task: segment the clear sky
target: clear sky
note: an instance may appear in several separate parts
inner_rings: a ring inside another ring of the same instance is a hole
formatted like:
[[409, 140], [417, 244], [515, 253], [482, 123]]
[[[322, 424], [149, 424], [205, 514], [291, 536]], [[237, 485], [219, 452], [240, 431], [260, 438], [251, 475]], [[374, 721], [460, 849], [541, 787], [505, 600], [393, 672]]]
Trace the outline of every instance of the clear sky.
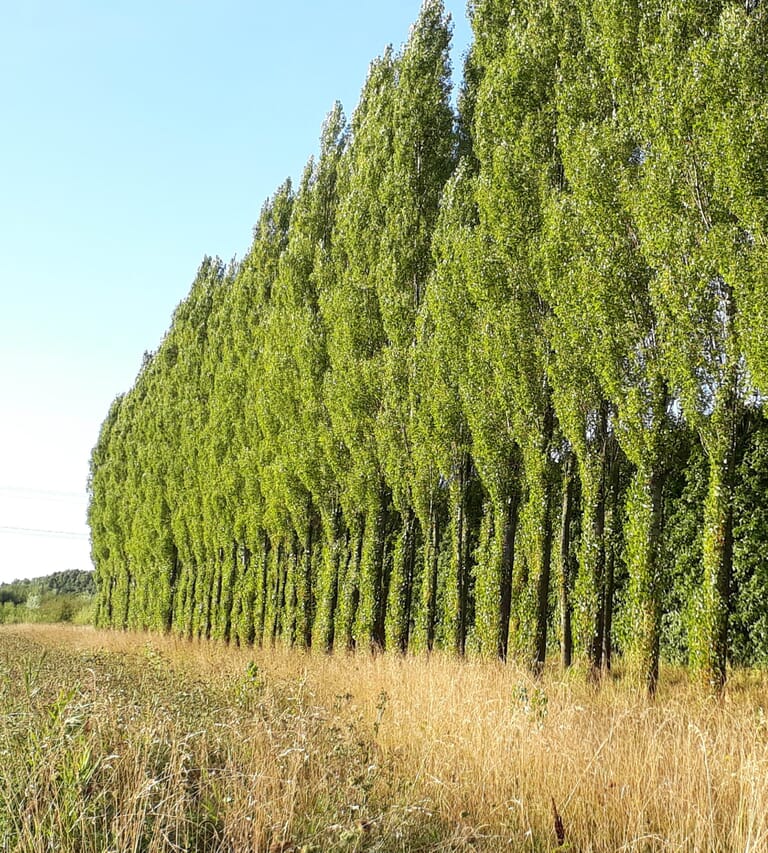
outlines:
[[[389, 44], [400, 46], [419, 12], [420, 0], [377, 2], [345, 0], [284, 0], [278, 4], [245, 0], [69, 0], [29, 0], [4, 6], [0, 86], [0, 581], [90, 566], [85, 493], [90, 452], [112, 399], [132, 385], [144, 351], [157, 347], [176, 305], [186, 294], [204, 254], [243, 257], [262, 203], [288, 175], [298, 180], [308, 156], [316, 151], [322, 120], [338, 98], [349, 116], [355, 107], [370, 61]], [[463, 0], [444, 0], [454, 20], [454, 82], [458, 81], [469, 35]]]

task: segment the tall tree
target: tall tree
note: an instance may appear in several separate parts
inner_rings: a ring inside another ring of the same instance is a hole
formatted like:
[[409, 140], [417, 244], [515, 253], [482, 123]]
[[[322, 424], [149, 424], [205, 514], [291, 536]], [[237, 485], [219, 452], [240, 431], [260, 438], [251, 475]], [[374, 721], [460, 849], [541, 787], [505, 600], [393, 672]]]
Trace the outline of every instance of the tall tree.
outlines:
[[536, 670], [543, 665], [547, 648], [554, 489], [553, 450], [556, 425], [547, 368], [550, 349], [544, 326], [550, 309], [535, 288], [535, 251], [541, 228], [542, 205], [551, 184], [560, 180], [562, 171], [555, 129], [552, 91], [557, 55], [556, 23], [551, 4], [521, 4], [509, 18], [502, 49], [489, 62], [480, 85], [475, 125], [476, 150], [480, 165], [478, 186], [479, 232], [484, 260], [481, 272], [484, 292], [478, 302], [484, 315], [481, 326], [501, 398], [506, 399], [522, 455], [527, 493], [525, 512], [532, 591], [533, 611], [524, 615], [530, 631], [531, 656]]
[[644, 169], [637, 213], [644, 252], [655, 272], [651, 284], [670, 381], [679, 394], [685, 416], [698, 427], [709, 462], [709, 485], [704, 518], [704, 578], [695, 661], [709, 683], [718, 690], [725, 682], [733, 548], [733, 499], [739, 435], [743, 418], [746, 390], [742, 337], [746, 321], [741, 309], [745, 283], [734, 260], [743, 253], [744, 229], [731, 207], [728, 187], [721, 184], [717, 162], [723, 107], [731, 104], [738, 80], [730, 79], [732, 36], [739, 26], [751, 26], [746, 13], [715, 2], [687, 7], [668, 6], [662, 19], [655, 61], [651, 67], [652, 93], [646, 103], [643, 130], [651, 150]]
[[418, 599], [414, 597], [417, 578], [422, 526], [428, 525], [428, 508], [416, 506], [414, 491], [415, 466], [414, 429], [419, 405], [417, 371], [417, 318], [432, 265], [430, 247], [442, 189], [453, 167], [453, 115], [450, 103], [450, 24], [441, 0], [425, 0], [408, 41], [395, 63], [396, 84], [391, 115], [392, 159], [387, 165], [379, 192], [384, 216], [380, 247], [373, 272], [385, 337], [381, 353], [382, 395], [376, 422], [377, 448], [386, 482], [399, 518], [399, 530], [394, 550], [386, 626], [387, 642], [404, 651], [408, 646]]
[[339, 197], [332, 248], [335, 276], [321, 295], [321, 313], [328, 332], [328, 351], [330, 366], [324, 385], [325, 397], [335, 440], [345, 447], [341, 474], [344, 513], [359, 542], [352, 546], [355, 559], [348, 575], [339, 616], [346, 641], [383, 647], [385, 616], [389, 577], [384, 555], [389, 526], [390, 497], [376, 442], [376, 419], [381, 405], [383, 384], [382, 350], [386, 342], [376, 281], [386, 216], [380, 191], [393, 156], [393, 114], [396, 79], [395, 60], [391, 49], [373, 63], [352, 120], [350, 140], [339, 165]]
[[550, 335], [557, 343], [550, 362], [556, 407], [561, 425], [579, 461], [583, 514], [578, 592], [582, 640], [594, 669], [610, 664], [613, 599], [619, 444], [635, 465], [633, 522], [629, 529], [633, 596], [636, 617], [635, 643], [649, 690], [654, 690], [658, 673], [658, 640], [661, 623], [661, 511], [667, 395], [657, 342], [656, 320], [648, 285], [650, 273], [642, 253], [628, 197], [644, 155], [636, 141], [632, 108], [638, 97], [638, 67], [642, 62], [638, 8], [619, 0], [608, 4], [581, 3], [577, 16], [569, 3], [572, 24], [561, 44], [556, 94], [557, 128], [563, 168], [560, 192], [550, 192], [542, 251], [546, 297], [553, 308]]

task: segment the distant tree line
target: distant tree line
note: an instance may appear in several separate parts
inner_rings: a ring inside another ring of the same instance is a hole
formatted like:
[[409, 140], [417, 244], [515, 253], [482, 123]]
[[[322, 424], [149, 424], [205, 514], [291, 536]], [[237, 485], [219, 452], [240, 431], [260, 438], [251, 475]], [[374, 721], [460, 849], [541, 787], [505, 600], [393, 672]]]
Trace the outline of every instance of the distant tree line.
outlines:
[[79, 570], [74, 569], [55, 572], [49, 575], [30, 579], [23, 579], [0, 584], [0, 623], [36, 621], [48, 622], [69, 621], [88, 610], [96, 594], [96, 588], [93, 571]]
[[76, 595], [94, 595], [96, 591], [93, 571], [73, 569], [55, 572], [46, 576], [30, 579], [22, 579], [7, 583], [0, 583], [0, 604], [11, 602], [18, 604], [26, 601], [30, 594], [39, 593], [69, 594]]
[[337, 104], [324, 123], [319, 155], [310, 160], [297, 186], [287, 182], [264, 204], [246, 258], [230, 265], [206, 257], [157, 352], [147, 355], [132, 390], [114, 400], [92, 455], [89, 516], [98, 588], [97, 624], [253, 643], [282, 642], [324, 648], [451, 649], [526, 660], [538, 671], [557, 646], [564, 666], [579, 658], [598, 673], [618, 650], [636, 661], [651, 692], [656, 688], [660, 656], [689, 661], [714, 688], [723, 686], [727, 663], [768, 662], [768, 428], [763, 407], [768, 388], [768, 17], [764, 3], [658, 0], [477, 0], [469, 5], [474, 34], [455, 111], [451, 105], [450, 25], [440, 0], [426, 0], [404, 48], [375, 59], [349, 124]]

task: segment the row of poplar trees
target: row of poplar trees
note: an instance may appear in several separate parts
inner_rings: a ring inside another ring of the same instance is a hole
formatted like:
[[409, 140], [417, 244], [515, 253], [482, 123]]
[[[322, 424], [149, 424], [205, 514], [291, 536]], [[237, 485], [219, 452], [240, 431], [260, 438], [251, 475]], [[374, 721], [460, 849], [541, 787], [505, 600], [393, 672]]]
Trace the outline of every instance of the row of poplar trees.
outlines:
[[595, 671], [610, 667], [612, 650], [630, 656], [653, 692], [661, 654], [688, 659], [714, 688], [724, 684], [727, 664], [768, 660], [768, 436], [763, 409], [768, 387], [768, 9], [756, 0], [474, 0], [469, 9], [474, 34], [454, 110], [449, 59], [451, 27], [440, 0], [425, 0], [405, 46], [375, 59], [350, 122], [337, 104], [323, 126], [319, 155], [309, 161], [297, 186], [287, 182], [264, 204], [245, 259], [228, 265], [206, 257], [157, 352], [147, 355], [134, 385], [109, 411], [92, 456], [89, 517], [98, 586], [98, 624], [254, 643], [282, 641], [312, 648], [447, 649], [528, 660], [537, 671], [557, 648], [564, 666], [579, 659]]

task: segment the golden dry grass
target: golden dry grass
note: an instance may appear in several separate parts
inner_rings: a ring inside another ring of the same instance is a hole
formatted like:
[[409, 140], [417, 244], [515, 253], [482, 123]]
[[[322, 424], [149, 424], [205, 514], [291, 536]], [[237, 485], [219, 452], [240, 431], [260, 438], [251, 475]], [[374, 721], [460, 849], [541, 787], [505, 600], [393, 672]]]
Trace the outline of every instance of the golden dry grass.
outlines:
[[[739, 674], [719, 702], [694, 689], [681, 671], [666, 671], [659, 697], [651, 704], [628, 675], [591, 687], [580, 673], [547, 672], [538, 682], [514, 666], [449, 658], [310, 654], [282, 649], [237, 649], [164, 637], [98, 632], [90, 629], [52, 626], [10, 626], [0, 629], [0, 709], [0, 836], [7, 850], [266, 851], [397, 850], [768, 851], [768, 681], [758, 673]], [[552, 806], [553, 799], [564, 823], [565, 843], [558, 849]]]

